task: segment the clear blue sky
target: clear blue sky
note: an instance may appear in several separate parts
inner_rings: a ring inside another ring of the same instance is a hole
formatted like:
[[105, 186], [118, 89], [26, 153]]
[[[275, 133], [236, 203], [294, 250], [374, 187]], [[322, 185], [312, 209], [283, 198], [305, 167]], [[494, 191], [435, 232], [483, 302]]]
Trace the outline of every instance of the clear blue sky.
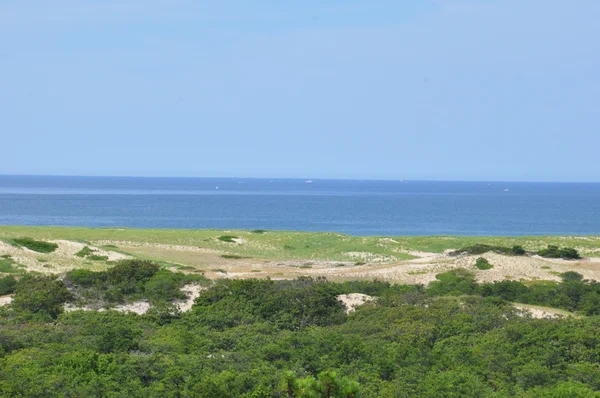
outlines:
[[0, 174], [199, 176], [562, 181], [600, 181], [600, 22], [600, 0], [379, 0], [225, 1], [171, 0], [1, 0], [0, 9]]

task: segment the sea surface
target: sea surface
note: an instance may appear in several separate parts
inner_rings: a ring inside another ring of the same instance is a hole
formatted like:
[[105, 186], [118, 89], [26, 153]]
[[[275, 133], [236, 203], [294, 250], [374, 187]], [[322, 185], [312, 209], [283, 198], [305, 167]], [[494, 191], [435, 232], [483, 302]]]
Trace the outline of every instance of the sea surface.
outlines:
[[259, 229], [339, 232], [356, 235], [579, 235], [600, 234], [600, 183], [452, 182], [416, 181], [329, 180], [214, 178], [61, 177], [37, 176], [0, 176], [0, 225], [40, 225], [93, 227]]

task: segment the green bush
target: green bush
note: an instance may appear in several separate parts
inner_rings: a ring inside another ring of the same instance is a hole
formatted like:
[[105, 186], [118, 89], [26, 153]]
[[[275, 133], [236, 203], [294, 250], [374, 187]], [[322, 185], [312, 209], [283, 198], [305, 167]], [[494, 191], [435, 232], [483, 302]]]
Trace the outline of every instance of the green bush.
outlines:
[[526, 251], [520, 246], [514, 246], [511, 248], [500, 246], [491, 245], [483, 244], [476, 244], [448, 253], [452, 256], [455, 256], [464, 254], [473, 255], [479, 255], [484, 254], [488, 252], [492, 252], [505, 255], [514, 255], [518, 256], [526, 254]]
[[140, 282], [145, 283], [160, 270], [160, 266], [150, 261], [142, 260], [125, 260], [119, 262], [117, 265], [107, 270], [108, 278], [109, 281], [116, 284], [132, 282], [136, 283]]
[[513, 254], [518, 256], [527, 254], [526, 253], [526, 251], [524, 250], [522, 246], [517, 245], [513, 246], [511, 250]]
[[182, 280], [185, 279], [185, 275], [173, 273], [169, 271], [158, 271], [144, 286], [144, 295], [151, 303], [166, 302], [178, 299], [184, 299], [185, 295], [179, 289]]
[[76, 269], [70, 271], [66, 273], [65, 278], [65, 282], [76, 285], [84, 287], [90, 287], [98, 283], [105, 281], [107, 276], [105, 272], [95, 272], [85, 269]]
[[430, 283], [427, 291], [429, 295], [436, 296], [450, 295], [451, 296], [467, 295], [472, 294], [476, 291], [477, 285], [473, 273], [470, 272], [464, 269], [457, 269], [436, 275], [437, 280]]
[[11, 275], [9, 275], [4, 277], [0, 278], [0, 295], [5, 295], [13, 293], [16, 285], [17, 283], [16, 279]]
[[573, 248], [559, 248], [558, 246], [550, 245], [545, 249], [538, 250], [538, 254], [542, 257], [549, 258], [560, 258], [570, 260], [575, 259], [579, 259], [581, 258], [577, 250]]
[[41, 241], [37, 241], [30, 238], [18, 238], [13, 240], [13, 242], [18, 245], [27, 248], [27, 249], [41, 253], [50, 253], [54, 251], [58, 248], [58, 244], [47, 242]]
[[239, 239], [237, 236], [225, 235], [221, 236], [220, 235], [217, 239], [221, 241], [230, 243], [234, 243], [236, 242], [235, 239]]
[[81, 257], [83, 257], [82, 258], [90, 255], [94, 253], [94, 250], [93, 250], [87, 246], [86, 246], [80, 250], [80, 251], [76, 253], [76, 256]]
[[475, 266], [480, 270], [487, 270], [493, 268], [493, 265], [488, 262], [488, 260], [482, 257], [481, 257], [477, 259], [476, 262]]
[[17, 310], [28, 313], [40, 315], [44, 317], [56, 318], [59, 314], [63, 312], [63, 305], [65, 302], [72, 301], [73, 297], [63, 282], [59, 280], [54, 276], [42, 276], [24, 275], [18, 282], [15, 288], [15, 295], [11, 305]]

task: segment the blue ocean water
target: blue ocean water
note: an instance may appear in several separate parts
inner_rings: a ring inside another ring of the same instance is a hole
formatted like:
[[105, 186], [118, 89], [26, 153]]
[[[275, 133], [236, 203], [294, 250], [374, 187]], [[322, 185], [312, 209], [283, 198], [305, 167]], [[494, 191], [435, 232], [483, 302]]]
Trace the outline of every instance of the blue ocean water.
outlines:
[[177, 178], [0, 176], [0, 225], [43, 225], [99, 227], [261, 229], [341, 232], [356, 235], [575, 235], [600, 234], [600, 183], [440, 182], [425, 181], [315, 180], [311, 183], [298, 179]]

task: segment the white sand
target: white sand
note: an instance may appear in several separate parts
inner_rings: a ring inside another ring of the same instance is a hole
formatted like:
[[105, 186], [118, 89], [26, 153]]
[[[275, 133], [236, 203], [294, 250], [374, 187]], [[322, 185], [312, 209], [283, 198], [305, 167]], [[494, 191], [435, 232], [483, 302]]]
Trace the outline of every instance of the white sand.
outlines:
[[348, 314], [355, 311], [356, 307], [363, 305], [368, 302], [375, 300], [375, 298], [371, 296], [365, 294], [357, 293], [351, 293], [349, 294], [344, 294], [337, 296], [337, 299], [343, 303], [346, 308], [346, 313]]

